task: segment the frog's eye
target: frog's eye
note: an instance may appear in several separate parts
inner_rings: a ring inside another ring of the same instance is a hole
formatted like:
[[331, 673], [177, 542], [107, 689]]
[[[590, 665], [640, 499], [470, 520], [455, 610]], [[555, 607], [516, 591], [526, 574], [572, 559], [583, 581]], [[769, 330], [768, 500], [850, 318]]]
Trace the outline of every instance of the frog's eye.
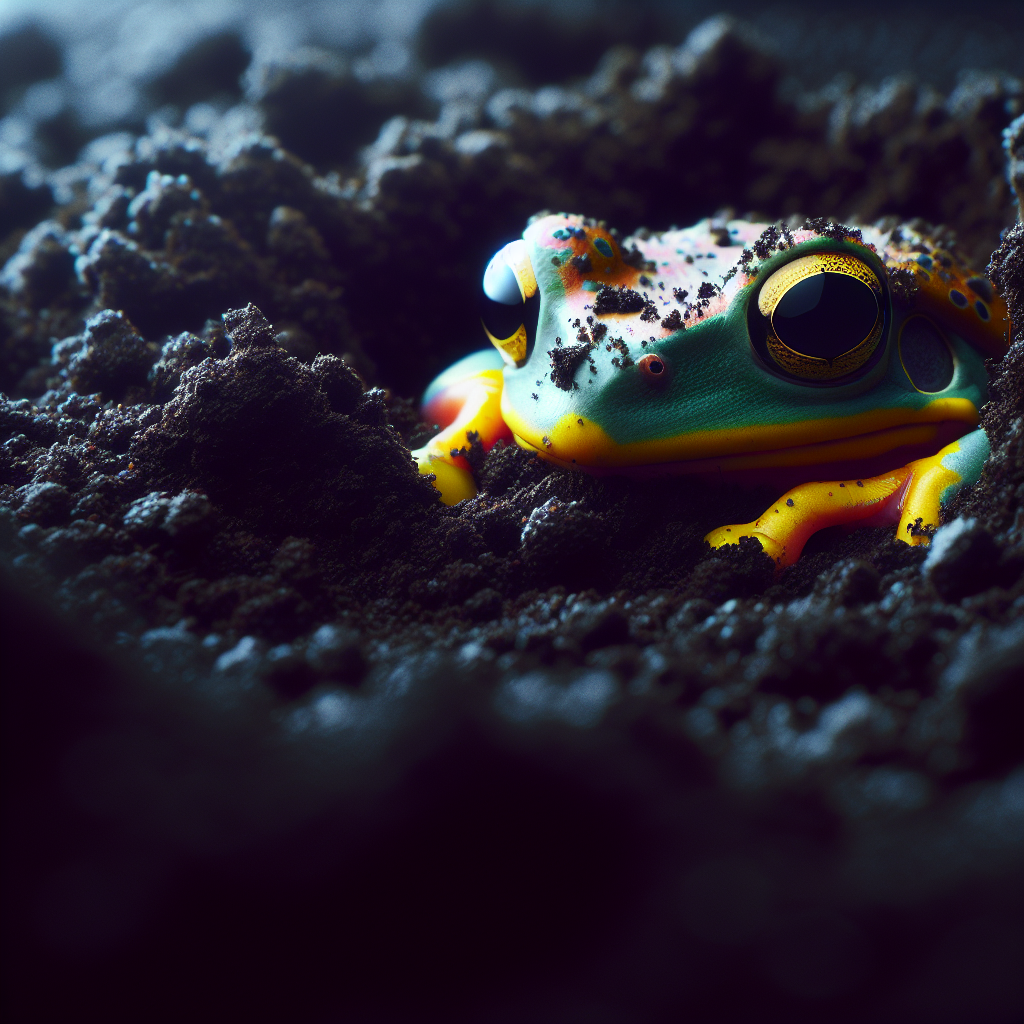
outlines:
[[885, 319], [884, 290], [876, 274], [867, 263], [851, 255], [839, 253], [820, 253], [800, 257], [776, 271], [763, 283], [756, 305], [761, 320], [754, 340], [767, 362], [786, 374], [812, 383], [829, 383], [866, 370], [876, 362]]
[[489, 262], [484, 274], [481, 307], [481, 319], [489, 339], [510, 366], [523, 366], [532, 351], [535, 339], [539, 305], [539, 291], [525, 242], [517, 240], [504, 247]]

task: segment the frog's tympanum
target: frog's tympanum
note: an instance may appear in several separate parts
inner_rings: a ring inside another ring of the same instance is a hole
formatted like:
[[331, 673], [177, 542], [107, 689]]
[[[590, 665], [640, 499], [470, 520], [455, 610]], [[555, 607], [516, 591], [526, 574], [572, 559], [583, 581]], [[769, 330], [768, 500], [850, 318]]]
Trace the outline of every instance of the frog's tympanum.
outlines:
[[478, 440], [485, 450], [505, 438], [559, 466], [601, 474], [675, 474], [772, 484], [785, 494], [753, 523], [721, 526], [706, 537], [714, 548], [754, 536], [780, 567], [795, 563], [810, 534], [836, 524], [894, 525], [897, 538], [909, 544], [926, 544], [944, 506], [961, 487], [976, 482], [990, 449], [977, 412], [986, 399], [985, 357], [1000, 357], [1009, 348], [1007, 310], [987, 279], [971, 272], [938, 242], [909, 229], [854, 228], [816, 219], [794, 229], [735, 220], [706, 220], [690, 228], [622, 240], [601, 222], [563, 214], [535, 217], [522, 237], [498, 251], [484, 272], [482, 321], [493, 348], [465, 358], [438, 377], [424, 395], [423, 412], [441, 431], [413, 455], [449, 505], [477, 493], [464, 450]]

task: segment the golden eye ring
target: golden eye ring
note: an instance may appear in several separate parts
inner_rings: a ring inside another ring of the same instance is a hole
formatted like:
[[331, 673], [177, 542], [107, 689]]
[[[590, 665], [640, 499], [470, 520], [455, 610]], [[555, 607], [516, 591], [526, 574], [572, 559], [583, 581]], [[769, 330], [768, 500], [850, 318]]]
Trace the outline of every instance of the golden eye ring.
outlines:
[[826, 252], [806, 255], [790, 262], [771, 275], [758, 293], [757, 308], [762, 318], [765, 351], [772, 363], [787, 375], [811, 382], [827, 383], [847, 378], [869, 364], [883, 337], [885, 324], [885, 294], [879, 278], [865, 261], [845, 253]]

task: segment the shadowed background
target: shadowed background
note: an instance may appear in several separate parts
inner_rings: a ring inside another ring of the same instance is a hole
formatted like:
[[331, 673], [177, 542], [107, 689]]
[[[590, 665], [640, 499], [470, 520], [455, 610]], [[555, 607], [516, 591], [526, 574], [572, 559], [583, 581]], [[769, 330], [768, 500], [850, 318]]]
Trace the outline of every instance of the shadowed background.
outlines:
[[[700, 541], [709, 526], [757, 514], [763, 497], [601, 481], [549, 472], [514, 450], [494, 454], [481, 473], [487, 502], [448, 513], [411, 472], [403, 445], [422, 433], [414, 400], [435, 372], [479, 343], [473, 300], [485, 259], [543, 206], [605, 216], [624, 231], [688, 223], [725, 207], [770, 216], [921, 217], [953, 226], [980, 267], [1014, 219], [1001, 132], [1024, 108], [1024, 11], [1019, 4], [953, 5], [386, 3], [37, 3], [0, 5], [0, 274], [5, 829], [3, 1001], [11, 1021], [508, 1020], [1014, 1021], [1020, 1018], [1021, 668], [1024, 662], [1020, 347], [1000, 370], [986, 421], [998, 455], [981, 487], [959, 507], [971, 522], [934, 565], [876, 532], [820, 539], [781, 581], [750, 548], [710, 555]], [[579, 505], [523, 539], [521, 523], [552, 495]], [[232, 343], [220, 315], [253, 301], [272, 325], [235, 315]], [[1022, 288], [1020, 251], [1004, 241], [1006, 287]]]

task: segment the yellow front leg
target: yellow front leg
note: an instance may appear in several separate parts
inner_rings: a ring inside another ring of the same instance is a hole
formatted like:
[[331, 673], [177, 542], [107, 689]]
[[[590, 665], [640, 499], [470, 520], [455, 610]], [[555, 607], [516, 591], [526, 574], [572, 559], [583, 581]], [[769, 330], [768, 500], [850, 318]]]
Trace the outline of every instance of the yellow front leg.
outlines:
[[842, 524], [880, 525], [898, 520], [897, 539], [911, 545], [929, 544], [929, 531], [940, 524], [940, 509], [963, 486], [976, 482], [990, 450], [984, 430], [976, 430], [940, 450], [936, 455], [912, 462], [898, 470], [869, 479], [805, 483], [791, 490], [754, 522], [721, 527], [708, 534], [705, 539], [714, 548], [737, 543], [743, 537], [755, 537], [780, 568], [795, 564], [809, 537], [822, 528]]
[[470, 433], [477, 435], [486, 452], [501, 438], [510, 439], [511, 435], [501, 415], [502, 373], [501, 369], [487, 369], [452, 383], [436, 400], [442, 405], [447, 398], [449, 405], [457, 409], [454, 419], [449, 423], [424, 446], [412, 452], [422, 475], [435, 475], [434, 486], [440, 492], [442, 502], [451, 505], [475, 496], [477, 489], [470, 467], [465, 457], [454, 453], [471, 446]]

